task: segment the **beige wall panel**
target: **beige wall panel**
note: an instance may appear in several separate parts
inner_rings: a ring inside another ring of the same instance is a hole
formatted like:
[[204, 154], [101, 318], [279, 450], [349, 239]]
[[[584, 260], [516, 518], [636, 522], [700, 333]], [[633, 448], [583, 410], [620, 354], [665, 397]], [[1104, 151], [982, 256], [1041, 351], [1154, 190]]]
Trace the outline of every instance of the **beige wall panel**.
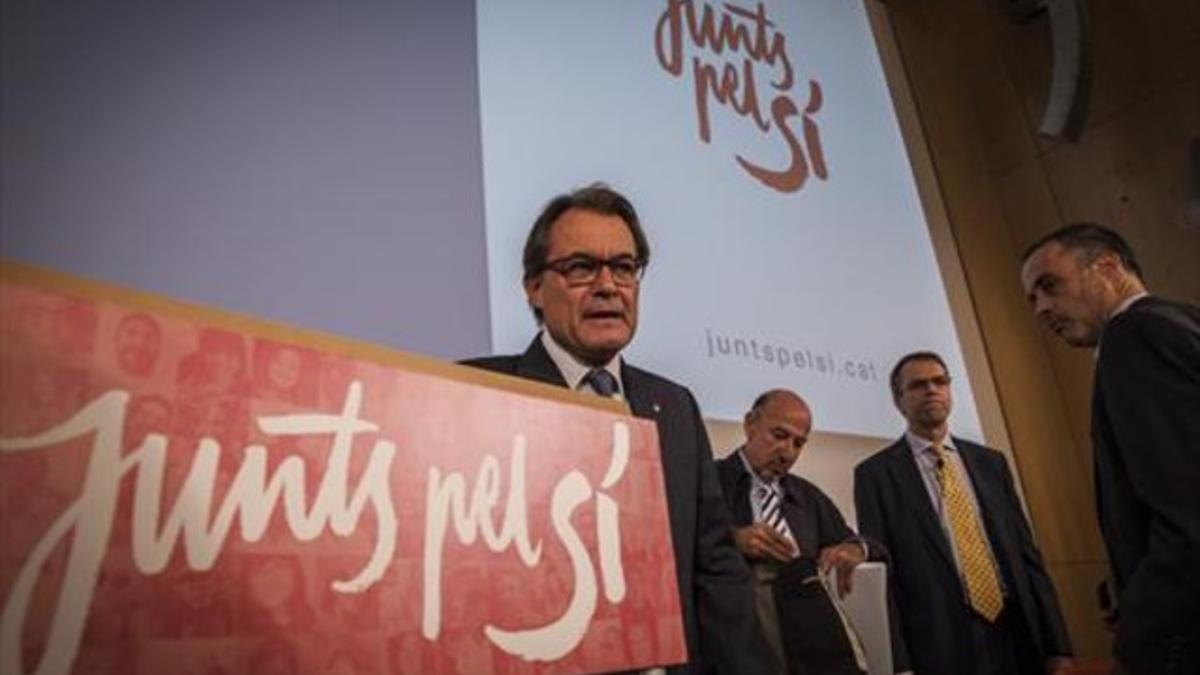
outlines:
[[1103, 561], [1089, 563], [1049, 564], [1048, 569], [1056, 588], [1057, 593], [1077, 655], [1086, 659], [1109, 654], [1111, 650], [1111, 635], [1103, 625], [1098, 607], [1096, 587], [1107, 575], [1107, 565]]
[[[1088, 127], [1095, 126], [1160, 90], [1200, 73], [1200, 22], [1196, 10], [1197, 0], [1097, 0], [1085, 3], [1090, 18], [1094, 75]], [[1044, 15], [1023, 24], [1014, 22], [997, 10], [992, 15], [1005, 61], [1009, 66], [1033, 130], [1043, 113], [1050, 80], [1052, 58], [1049, 23]]]
[[[1004, 288], [991, 295], [989, 310], [1007, 317], [1009, 332], [995, 335], [990, 344], [995, 365], [1006, 373], [1003, 397], [1023, 481], [1031, 505], [1041, 504], [1047, 515], [1033, 511], [1048, 555], [1057, 560], [1095, 559], [1101, 555], [1099, 535], [1092, 510], [1093, 500], [1090, 464], [1090, 413], [1089, 402], [1092, 361], [1086, 352], [1067, 352], [1039, 330], [1018, 285], [1018, 260], [1020, 247], [1014, 247], [1014, 256], [1007, 261], [1007, 270], [997, 269], [993, 283]], [[1039, 162], [1028, 162], [996, 180], [1001, 210], [1008, 231], [1022, 244], [1057, 225], [1056, 205]]]
[[[925, 131], [932, 136], [949, 125], [960, 128], [970, 137], [970, 153], [980, 155], [988, 170], [998, 171], [1033, 157], [1038, 150], [1028, 132], [1019, 96], [995, 47], [989, 8], [984, 3], [938, 0], [927, 2], [890, 5], [897, 34], [905, 36], [900, 46], [911, 77], [932, 77], [930, 89], [917, 96]], [[955, 82], [955, 87], [939, 86], [938, 82]], [[942, 138], [940, 142], [955, 142], [955, 138]]]
[[[1033, 144], [1039, 153], [1061, 141], [1040, 136], [1036, 132], [1044, 113], [1053, 66], [1051, 33], [1048, 18], [1045, 13], [1025, 22], [1014, 21], [999, 9], [993, 8], [989, 16], [995, 44], [1013, 87], [1016, 88], [1021, 112], [1022, 131], [1027, 143]], [[1011, 169], [1010, 165], [999, 167], [1002, 172]]]
[[1096, 0], [1088, 3], [1092, 28], [1095, 70], [1092, 124], [1099, 124], [1138, 101], [1177, 82], [1200, 74], [1200, 22], [1181, 0]]
[[1196, 260], [1200, 258], [1200, 227], [1185, 227], [1182, 213], [1187, 200], [1200, 198], [1188, 156], [1188, 143], [1200, 137], [1200, 77], [1177, 85], [1089, 131], [1078, 145], [1061, 145], [1046, 155], [1046, 168], [1066, 220], [1088, 219], [1112, 225], [1126, 235], [1145, 263], [1147, 282], [1158, 293], [1200, 303], [1200, 275], [1196, 270]]
[[1103, 555], [1094, 512], [1089, 445], [1076, 436], [1065, 415], [1054, 372], [1046, 364], [1044, 351], [1035, 339], [1005, 340], [1001, 338], [995, 350], [1021, 364], [1002, 379], [1002, 395], [1013, 441], [1014, 452], [1032, 519], [1047, 558], [1056, 561], [1095, 560]]
[[[1004, 219], [1016, 243], [1015, 250], [1022, 253], [1028, 244], [1059, 225], [1058, 206], [1047, 180], [1044, 168], [1040, 161], [1030, 161], [996, 179]], [[1060, 340], [1039, 330], [1041, 341], [1048, 353], [1057, 382], [1056, 391], [1047, 391], [1046, 396], [1058, 395], [1066, 407], [1068, 420], [1075, 443], [1071, 448], [1059, 447], [1058, 452], [1072, 452], [1078, 459], [1087, 461], [1083, 466], [1090, 467], [1090, 392], [1092, 380], [1093, 361], [1089, 352], [1070, 349], [1064, 346]], [[1019, 258], [1014, 258], [1012, 265], [1011, 283], [1018, 284]], [[1022, 312], [1030, 325], [1036, 325], [1032, 314], [1027, 305]]]
[[[1002, 215], [1012, 236], [1014, 252], [1019, 256], [1030, 242], [1057, 227], [1061, 221], [1057, 203], [1042, 162], [1035, 158], [996, 176], [995, 180], [1000, 196]], [[1019, 259], [1013, 258], [1013, 274], [1015, 280], [1019, 271]]]

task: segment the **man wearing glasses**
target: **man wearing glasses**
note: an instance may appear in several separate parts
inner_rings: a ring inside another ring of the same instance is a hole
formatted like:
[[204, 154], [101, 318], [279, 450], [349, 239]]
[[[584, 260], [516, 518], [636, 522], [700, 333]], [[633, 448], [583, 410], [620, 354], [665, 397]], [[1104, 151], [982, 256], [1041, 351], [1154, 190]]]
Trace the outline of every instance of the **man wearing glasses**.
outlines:
[[621, 194], [599, 183], [552, 199], [534, 223], [525, 243], [523, 284], [530, 307], [542, 329], [523, 354], [475, 359], [470, 365], [627, 401], [634, 414], [657, 422], [666, 493], [689, 662], [677, 672], [760, 673], [770, 669], [767, 653], [755, 620], [750, 574], [732, 539], [731, 521], [718, 482], [709, 442], [694, 398], [686, 388], [626, 363], [619, 354], [632, 339], [637, 326], [640, 281], [649, 259], [649, 247], [633, 206]]
[[860, 534], [880, 541], [890, 554], [889, 591], [896, 610], [892, 615], [893, 660], [897, 671], [910, 669], [922, 675], [1019, 675], [1062, 672], [1071, 665], [1072, 651], [1052, 586], [1018, 500], [1005, 458], [999, 452], [950, 435], [951, 380], [944, 362], [938, 354], [922, 350], [901, 357], [889, 377], [894, 401], [908, 425], [900, 440], [861, 463], [855, 470], [855, 498]]

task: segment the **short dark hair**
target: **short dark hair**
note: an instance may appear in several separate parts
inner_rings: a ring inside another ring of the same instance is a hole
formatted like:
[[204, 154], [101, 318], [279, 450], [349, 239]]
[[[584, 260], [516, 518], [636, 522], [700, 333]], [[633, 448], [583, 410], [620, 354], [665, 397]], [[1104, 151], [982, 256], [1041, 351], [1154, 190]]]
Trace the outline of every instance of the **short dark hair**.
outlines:
[[[546, 269], [552, 227], [559, 218], [570, 209], [579, 209], [602, 215], [620, 217], [626, 224], [635, 242], [635, 253], [637, 261], [644, 266], [649, 263], [650, 249], [636, 212], [630, 201], [620, 193], [600, 181], [568, 193], [559, 195], [550, 200], [536, 219], [526, 239], [523, 254], [523, 280], [527, 281], [535, 277]], [[532, 307], [535, 317], [540, 323], [543, 317], [540, 309]]]
[[922, 350], [909, 353], [900, 358], [891, 371], [889, 380], [892, 393], [894, 398], [898, 399], [901, 393], [900, 388], [900, 375], [904, 366], [913, 361], [932, 361], [938, 363], [947, 374], [949, 374], [949, 370], [941, 356], [935, 352], [926, 350]]
[[1043, 237], [1027, 248], [1022, 258], [1022, 262], [1026, 261], [1038, 250], [1051, 243], [1056, 243], [1068, 250], [1083, 253], [1085, 262], [1093, 260], [1102, 253], [1111, 252], [1118, 256], [1123, 266], [1140, 279], [1142, 275], [1142, 270], [1131, 247], [1117, 232], [1104, 226], [1088, 222], [1076, 222], [1058, 229]]
[[603, 183], [595, 183], [566, 194], [558, 195], [548, 202], [535, 221], [526, 239], [523, 255], [524, 280], [529, 280], [545, 270], [552, 226], [568, 210], [579, 209], [602, 215], [620, 217], [627, 225], [634, 239], [638, 261], [644, 264], [649, 262], [650, 250], [635, 209], [628, 199]]

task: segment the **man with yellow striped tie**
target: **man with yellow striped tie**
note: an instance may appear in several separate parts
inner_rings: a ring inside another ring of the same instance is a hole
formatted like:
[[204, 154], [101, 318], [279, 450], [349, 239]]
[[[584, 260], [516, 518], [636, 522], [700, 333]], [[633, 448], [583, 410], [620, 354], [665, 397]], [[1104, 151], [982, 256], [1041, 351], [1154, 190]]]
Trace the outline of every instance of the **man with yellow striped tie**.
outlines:
[[1059, 672], [1070, 666], [1071, 648], [1054, 591], [1018, 500], [1006, 460], [999, 452], [950, 435], [951, 379], [943, 360], [934, 352], [915, 352], [900, 359], [890, 375], [893, 400], [908, 423], [904, 437], [860, 464], [855, 471], [855, 496], [860, 532], [878, 540], [890, 551], [889, 588], [895, 607], [892, 630], [893, 656], [897, 672], [910, 669], [922, 675], [1036, 675]]

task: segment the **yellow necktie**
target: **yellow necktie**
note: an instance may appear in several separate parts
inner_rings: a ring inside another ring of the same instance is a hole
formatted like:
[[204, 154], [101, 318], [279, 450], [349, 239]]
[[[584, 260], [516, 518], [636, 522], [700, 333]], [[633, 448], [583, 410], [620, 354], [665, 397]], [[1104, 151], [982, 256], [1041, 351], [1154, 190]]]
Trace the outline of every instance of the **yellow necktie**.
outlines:
[[937, 459], [937, 475], [944, 512], [953, 536], [953, 542], [967, 590], [970, 605], [982, 616], [989, 621], [994, 621], [1003, 607], [1003, 598], [994, 566], [989, 555], [983, 532], [967, 487], [954, 462], [947, 460], [944, 449], [938, 444], [931, 447]]

